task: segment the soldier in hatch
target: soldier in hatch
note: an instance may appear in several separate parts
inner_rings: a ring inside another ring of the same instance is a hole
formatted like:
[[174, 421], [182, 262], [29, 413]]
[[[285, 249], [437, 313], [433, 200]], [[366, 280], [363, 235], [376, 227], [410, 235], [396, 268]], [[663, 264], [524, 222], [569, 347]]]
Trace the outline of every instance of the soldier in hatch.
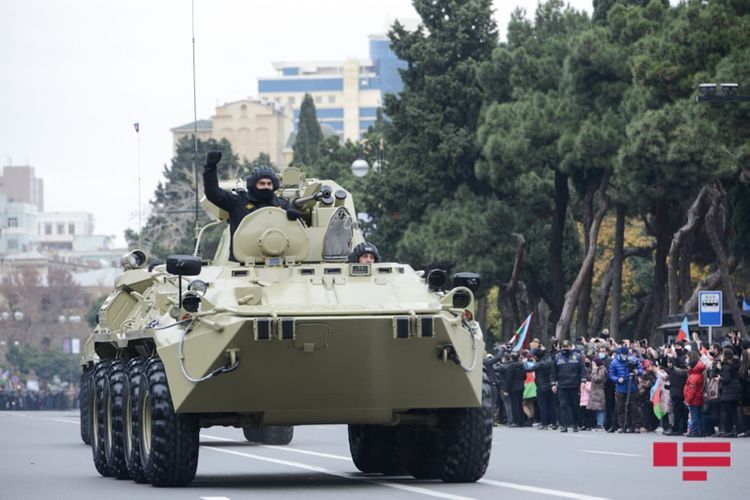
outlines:
[[372, 264], [380, 261], [380, 258], [378, 250], [376, 246], [370, 243], [363, 242], [356, 245], [349, 257], [349, 262], [364, 264]]
[[[279, 188], [280, 182], [273, 169], [269, 166], [261, 166], [254, 168], [246, 180], [247, 184], [247, 191], [233, 191], [221, 189], [218, 182], [217, 166], [223, 155], [220, 151], [212, 151], [207, 154], [203, 177], [206, 198], [218, 207], [229, 213], [230, 235], [232, 237], [243, 218], [259, 208], [270, 207], [276, 207], [286, 210], [287, 218], [292, 221], [301, 217], [300, 212], [290, 207], [288, 201], [276, 196], [275, 191]], [[230, 237], [230, 259], [235, 261], [232, 245], [232, 241]]]

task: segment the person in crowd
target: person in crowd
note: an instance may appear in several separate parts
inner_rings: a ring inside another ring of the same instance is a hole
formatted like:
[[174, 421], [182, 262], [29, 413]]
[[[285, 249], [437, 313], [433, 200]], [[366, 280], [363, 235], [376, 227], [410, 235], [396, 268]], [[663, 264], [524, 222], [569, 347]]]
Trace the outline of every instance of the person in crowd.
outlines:
[[750, 437], [750, 340], [744, 340], [742, 344], [742, 351], [740, 359], [739, 377], [742, 389], [741, 402], [741, 411], [740, 415], [742, 423], [743, 432], [738, 436], [743, 437]]
[[684, 389], [684, 402], [689, 407], [690, 423], [690, 428], [686, 436], [691, 437], [699, 437], [703, 436], [702, 413], [702, 408], [704, 404], [704, 384], [705, 386], [704, 371], [706, 366], [697, 352], [691, 352], [689, 357], [688, 368], [688, 377]]
[[684, 388], [687, 377], [687, 360], [683, 342], [677, 342], [667, 355], [667, 370], [670, 380], [670, 395], [672, 399], [674, 415], [674, 424], [672, 430], [668, 435], [681, 435], [687, 432], [687, 424], [688, 410], [684, 403]]
[[535, 359], [530, 352], [526, 352], [524, 366], [526, 374], [524, 386], [522, 405], [523, 411], [526, 417], [526, 426], [532, 426], [536, 416], [536, 412], [537, 388], [535, 380]]
[[643, 427], [641, 429], [642, 432], [652, 432], [657, 428], [659, 423], [653, 410], [653, 404], [650, 398], [651, 390], [656, 381], [656, 375], [651, 368], [655, 362], [647, 358], [642, 361], [643, 373], [638, 382], [638, 402], [642, 416]]
[[552, 427], [555, 423], [554, 403], [551, 382], [552, 359], [546, 355], [546, 351], [541, 349], [533, 349], [532, 354], [535, 360], [534, 370], [535, 374], [535, 380], [537, 391], [537, 402], [539, 409], [540, 425], [538, 430], [545, 430]]
[[560, 432], [566, 432], [571, 427], [573, 432], [578, 432], [577, 421], [574, 412], [580, 402], [580, 388], [586, 381], [586, 374], [582, 355], [578, 352], [573, 350], [570, 341], [566, 339], [562, 343], [562, 350], [556, 356], [553, 364], [552, 377], [552, 390], [557, 394], [560, 407]]
[[587, 405], [587, 409], [595, 413], [596, 425], [596, 430], [605, 430], [606, 403], [605, 390], [605, 385], [607, 378], [607, 369], [602, 358], [597, 355], [592, 361], [592, 367], [590, 376], [591, 382], [588, 401]]
[[510, 397], [512, 416], [512, 422], [508, 427], [518, 427], [523, 426], [525, 419], [522, 404], [523, 400], [524, 384], [526, 376], [525, 366], [520, 360], [520, 352], [511, 352], [506, 378], [504, 391]]
[[[620, 433], [629, 432], [640, 433], [641, 421], [641, 414], [637, 399], [637, 376], [643, 373], [641, 361], [630, 355], [628, 346], [622, 346], [618, 351], [610, 366], [609, 377], [616, 385], [616, 410]], [[629, 417], [626, 422], [626, 406]]]
[[721, 430], [717, 437], [736, 437], [737, 435], [735, 428], [736, 416], [738, 404], [741, 396], [741, 388], [739, 376], [739, 368], [732, 348], [725, 348], [722, 356], [722, 360], [719, 367], [721, 414]]

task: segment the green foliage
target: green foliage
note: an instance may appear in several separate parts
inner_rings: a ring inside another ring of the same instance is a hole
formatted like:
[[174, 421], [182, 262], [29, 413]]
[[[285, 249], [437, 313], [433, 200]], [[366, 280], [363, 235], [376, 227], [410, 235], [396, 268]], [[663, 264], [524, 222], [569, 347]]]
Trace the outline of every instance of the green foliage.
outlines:
[[297, 135], [293, 146], [294, 156], [293, 164], [298, 165], [300, 164], [309, 166], [314, 165], [318, 157], [318, 150], [320, 145], [323, 140], [323, 135], [317, 118], [315, 106], [312, 96], [309, 94], [305, 94], [300, 110]]
[[41, 380], [51, 380], [55, 375], [59, 376], [61, 380], [73, 383], [78, 381], [80, 370], [78, 364], [78, 356], [70, 354], [64, 353], [60, 350], [41, 350], [35, 346], [27, 343], [22, 348], [17, 346], [11, 346], [6, 356], [7, 360], [18, 368], [20, 372], [27, 373], [34, 370]]
[[[268, 156], [260, 157], [252, 162], [240, 161], [237, 155], [233, 153], [230, 143], [225, 138], [218, 141], [211, 139], [204, 141], [198, 140], [198, 151], [195, 155], [192, 135], [178, 141], [176, 153], [169, 166], [164, 166], [163, 174], [164, 178], [158, 185], [150, 202], [151, 212], [142, 231], [142, 244], [154, 258], [165, 259], [168, 255], [177, 253], [192, 254], [196, 235], [195, 188], [194, 163], [201, 183], [204, 162], [207, 152], [214, 150], [221, 151], [223, 156], [219, 168], [219, 179], [245, 179], [252, 167], [259, 164], [270, 165]], [[209, 222], [210, 218], [202, 208], [198, 207], [197, 218], [198, 227]], [[127, 230], [126, 237], [131, 248], [137, 245], [138, 238], [137, 231]], [[202, 188], [199, 196], [203, 197]]]
[[93, 301], [90, 306], [85, 316], [86, 322], [92, 329], [95, 328], [98, 323], [98, 314], [99, 310], [107, 297], [106, 295], [98, 298]]

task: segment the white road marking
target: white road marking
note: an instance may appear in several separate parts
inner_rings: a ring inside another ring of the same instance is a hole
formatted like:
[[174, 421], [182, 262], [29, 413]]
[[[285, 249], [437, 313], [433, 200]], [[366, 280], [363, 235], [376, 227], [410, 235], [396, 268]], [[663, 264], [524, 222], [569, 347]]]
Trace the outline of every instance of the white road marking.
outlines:
[[[262, 445], [257, 446], [263, 448], [275, 449], [281, 451], [285, 451], [292, 452], [320, 457], [346, 461], [351, 462], [351, 458], [347, 456], [336, 455], [301, 449], [288, 446]], [[201, 434], [202, 438], [212, 439], [216, 440], [242, 443], [243, 441], [215, 436]]]
[[200, 500], [231, 500], [227, 497], [221, 497], [212, 496], [208, 497], [200, 497]]
[[572, 492], [537, 487], [514, 483], [504, 482], [487, 479], [481, 479], [477, 482], [484, 484], [505, 488], [513, 489], [527, 492], [578, 500], [609, 500], [604, 497], [598, 497], [585, 495]]
[[285, 466], [303, 469], [346, 479], [360, 481], [394, 489], [427, 496], [452, 500], [471, 500], [471, 497], [460, 496], [431, 490], [424, 488], [395, 483], [390, 482], [369, 477], [363, 477], [308, 464], [283, 460], [232, 450], [212, 447], [203, 445], [202, 448], [217, 452], [258, 460]]
[[[24, 418], [34, 420], [39, 420], [61, 422], [71, 424], [81, 425], [79, 419], [68, 419], [49, 417], [34, 416], [23, 414], [18, 413], [14, 413], [12, 416]], [[11, 416], [10, 411], [8, 416]]]
[[644, 455], [627, 453], [617, 452], [613, 452], [594, 450], [585, 450], [581, 449], [576, 451], [587, 453], [595, 454], [610, 455], [616, 456], [637, 457], [641, 457]]

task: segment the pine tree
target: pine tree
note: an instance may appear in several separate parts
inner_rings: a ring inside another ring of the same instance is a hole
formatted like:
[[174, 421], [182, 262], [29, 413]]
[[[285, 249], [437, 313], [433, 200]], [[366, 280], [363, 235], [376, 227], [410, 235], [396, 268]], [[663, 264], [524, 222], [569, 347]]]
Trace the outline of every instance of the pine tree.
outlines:
[[305, 94], [300, 110], [297, 136], [293, 148], [294, 154], [293, 163], [296, 165], [300, 164], [308, 166], [313, 166], [318, 157], [318, 150], [319, 146], [323, 140], [323, 135], [319, 124], [313, 99], [310, 94]]

